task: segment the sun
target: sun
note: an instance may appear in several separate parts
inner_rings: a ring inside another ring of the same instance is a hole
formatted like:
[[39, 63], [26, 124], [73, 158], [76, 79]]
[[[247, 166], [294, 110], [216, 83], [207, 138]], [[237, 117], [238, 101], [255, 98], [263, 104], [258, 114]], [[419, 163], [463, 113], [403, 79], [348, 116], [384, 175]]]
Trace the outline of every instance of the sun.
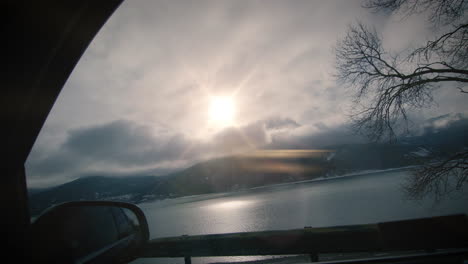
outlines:
[[232, 97], [224, 96], [216, 96], [211, 98], [210, 105], [210, 112], [209, 110], [210, 119], [217, 124], [222, 126], [226, 126], [233, 125], [234, 121], [235, 113], [235, 105], [234, 101]]

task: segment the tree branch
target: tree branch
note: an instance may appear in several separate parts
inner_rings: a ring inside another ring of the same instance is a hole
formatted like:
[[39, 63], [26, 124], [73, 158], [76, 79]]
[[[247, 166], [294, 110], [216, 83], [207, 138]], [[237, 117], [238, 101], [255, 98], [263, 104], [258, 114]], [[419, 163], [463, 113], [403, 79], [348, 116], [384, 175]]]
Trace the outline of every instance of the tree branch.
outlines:
[[[337, 43], [336, 52], [337, 79], [354, 91], [354, 111], [351, 115], [354, 129], [365, 134], [373, 140], [395, 140], [400, 134], [408, 132], [408, 110], [430, 106], [433, 102], [432, 91], [443, 83], [454, 82], [461, 85], [458, 89], [462, 94], [468, 94], [464, 88], [468, 82], [468, 22], [465, 15], [468, 7], [468, 0], [366, 0], [364, 6], [376, 11], [387, 10], [394, 12], [402, 11], [406, 16], [419, 12], [430, 11], [433, 17], [431, 21], [436, 26], [442, 24], [453, 26], [450, 30], [422, 46], [409, 52], [407, 56], [391, 54], [384, 50], [381, 39], [375, 30], [360, 23], [350, 26], [346, 36]], [[449, 191], [450, 183], [449, 176], [456, 180], [456, 189], [466, 182], [468, 177], [468, 149], [444, 160], [438, 157], [414, 172], [407, 189], [414, 197], [424, 195], [433, 191], [437, 197]]]
[[459, 189], [468, 181], [468, 151], [466, 149], [444, 159], [437, 157], [433, 158], [426, 164], [418, 168], [414, 169], [413, 173], [407, 180], [404, 186], [406, 192], [409, 197], [416, 199], [420, 199], [430, 193], [434, 194], [437, 201], [446, 194]]

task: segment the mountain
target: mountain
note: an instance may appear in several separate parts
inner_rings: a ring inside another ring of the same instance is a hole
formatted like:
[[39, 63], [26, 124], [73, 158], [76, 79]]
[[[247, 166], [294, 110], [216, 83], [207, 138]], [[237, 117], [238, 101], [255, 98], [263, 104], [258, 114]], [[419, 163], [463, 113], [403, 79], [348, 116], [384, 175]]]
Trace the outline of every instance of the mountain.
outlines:
[[114, 177], [94, 176], [82, 178], [73, 181], [38, 193], [32, 194], [30, 198], [31, 215], [36, 215], [51, 205], [76, 200], [111, 200], [138, 203], [150, 200], [200, 194], [231, 191], [276, 183], [298, 181], [322, 176], [327, 169], [328, 163], [326, 158], [330, 153], [323, 153], [309, 157], [290, 157], [280, 158], [237, 156], [219, 158], [199, 163], [182, 171], [164, 176], [142, 176]]
[[328, 173], [332, 175], [340, 175], [365, 170], [380, 170], [408, 166], [413, 164], [412, 160], [408, 158], [407, 154], [417, 151], [418, 147], [415, 145], [407, 145], [381, 144], [373, 143], [371, 144], [355, 144], [334, 146], [335, 154], [330, 161], [332, 169]]
[[206, 193], [235, 191], [236, 190], [266, 185], [278, 183], [298, 181], [320, 177], [328, 170], [328, 164], [326, 157], [330, 154], [326, 152], [318, 155], [294, 157], [282, 157], [278, 158], [270, 157], [265, 157], [235, 156], [220, 158], [200, 163], [193, 166], [180, 172], [169, 175], [166, 179], [153, 189], [153, 192], [159, 194], [164, 193], [169, 196], [192, 195]]
[[319, 177], [335, 176], [365, 170], [375, 170], [402, 167], [416, 164], [431, 153], [436, 153], [442, 156], [447, 156], [463, 147], [468, 148], [468, 118], [458, 118], [448, 115], [432, 119], [424, 127], [424, 131], [421, 135], [403, 138], [398, 144], [380, 143], [354, 144], [345, 144], [329, 146], [325, 152], [308, 152], [304, 150], [268, 151], [261, 155], [242, 155], [219, 158], [199, 163], [181, 171], [163, 176], [141, 176], [113, 177], [95, 176], [83, 178], [52, 188], [44, 190], [30, 190], [30, 200], [31, 212], [34, 216], [51, 205], [74, 200], [112, 200], [138, 203], [150, 200], [218, 192], [226, 192], [273, 184], [307, 180]]
[[398, 142], [390, 144], [378, 143], [354, 144], [335, 146], [329, 147], [336, 150], [336, 154], [334, 160], [334, 169], [333, 174], [337, 175], [360, 170], [379, 169], [393, 168], [412, 165], [417, 165], [425, 161], [425, 158], [431, 155], [436, 155], [441, 158], [448, 157], [468, 146], [468, 119], [462, 114], [448, 114], [429, 119], [422, 125], [423, 131], [418, 135], [408, 136], [400, 139]]
[[50, 188], [28, 188], [28, 195], [29, 197], [33, 195], [37, 194], [46, 190]]
[[143, 201], [145, 199], [144, 195], [149, 192], [158, 180], [158, 178], [153, 176], [138, 176], [121, 178], [98, 176], [92, 176], [75, 180], [71, 182], [36, 193], [31, 194], [30, 199], [30, 209], [32, 215], [36, 215], [51, 205], [62, 203], [67, 201], [84, 200], [107, 200], [124, 201], [136, 203]]

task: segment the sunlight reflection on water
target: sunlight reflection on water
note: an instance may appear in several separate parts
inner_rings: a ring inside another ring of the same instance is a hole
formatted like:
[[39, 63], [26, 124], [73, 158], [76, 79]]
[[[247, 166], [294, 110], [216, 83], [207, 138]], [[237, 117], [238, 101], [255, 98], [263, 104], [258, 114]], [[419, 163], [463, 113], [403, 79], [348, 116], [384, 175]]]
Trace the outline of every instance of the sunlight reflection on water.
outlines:
[[249, 201], [243, 200], [232, 200], [234, 201], [218, 202], [207, 206], [207, 207], [212, 209], [219, 210], [226, 210], [239, 209], [253, 204], [255, 202], [250, 200]]
[[[408, 173], [402, 171], [381, 173], [364, 176], [357, 176], [300, 184], [292, 184], [238, 192], [229, 194], [213, 194], [179, 198], [140, 204], [146, 215], [150, 229], [151, 238], [174, 236], [241, 232], [275, 230], [301, 228], [308, 226], [317, 227], [373, 223], [386, 221], [462, 213], [468, 213], [468, 188], [434, 205], [434, 200], [430, 197], [420, 201], [409, 200], [404, 197], [401, 187], [402, 182]], [[225, 258], [194, 258], [192, 263], [199, 263], [229, 261], [244, 261], [256, 259], [260, 257], [229, 257]], [[134, 263], [183, 263], [183, 259], [151, 259], [141, 260]]]

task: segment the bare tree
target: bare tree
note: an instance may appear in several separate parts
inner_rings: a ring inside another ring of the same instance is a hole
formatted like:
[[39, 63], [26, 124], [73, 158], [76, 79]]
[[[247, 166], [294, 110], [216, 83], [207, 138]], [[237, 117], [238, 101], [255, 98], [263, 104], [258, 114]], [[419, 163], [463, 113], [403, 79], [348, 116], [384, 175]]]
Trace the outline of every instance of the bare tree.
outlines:
[[[467, 94], [468, 75], [468, 1], [464, 0], [366, 0], [363, 6], [374, 11], [387, 10], [393, 12], [401, 12], [405, 17], [420, 12], [430, 12], [430, 21], [435, 29], [444, 32], [439, 36], [419, 47], [404, 53], [396, 54], [386, 51], [382, 44], [382, 39], [375, 29], [360, 23], [350, 26], [346, 36], [338, 42], [336, 49], [337, 79], [354, 91], [354, 111], [351, 116], [356, 131], [364, 133], [374, 140], [396, 140], [398, 135], [408, 131], [409, 120], [407, 114], [409, 110], [432, 106], [433, 100], [433, 91], [444, 83], [453, 83], [461, 94]], [[462, 149], [459, 153], [443, 158], [436, 156], [430, 158], [422, 168], [415, 171], [406, 188], [411, 196], [420, 197], [430, 192], [440, 195], [449, 191], [446, 187], [450, 176], [456, 177], [457, 188], [461, 188], [463, 182], [468, 181], [468, 149]]]
[[468, 181], [468, 151], [465, 149], [446, 158], [441, 158], [434, 154], [428, 163], [420, 168], [414, 170], [411, 176], [403, 186], [406, 192], [413, 198], [421, 198], [430, 193], [434, 195], [435, 199], [438, 200], [445, 195], [455, 190], [462, 188], [463, 184]]
[[374, 11], [379, 11], [402, 12], [405, 17], [409, 16], [413, 14], [429, 11], [430, 13], [430, 22], [431, 22], [437, 25], [444, 24], [450, 24], [464, 16], [466, 11], [466, 0], [365, 0], [363, 6]]

